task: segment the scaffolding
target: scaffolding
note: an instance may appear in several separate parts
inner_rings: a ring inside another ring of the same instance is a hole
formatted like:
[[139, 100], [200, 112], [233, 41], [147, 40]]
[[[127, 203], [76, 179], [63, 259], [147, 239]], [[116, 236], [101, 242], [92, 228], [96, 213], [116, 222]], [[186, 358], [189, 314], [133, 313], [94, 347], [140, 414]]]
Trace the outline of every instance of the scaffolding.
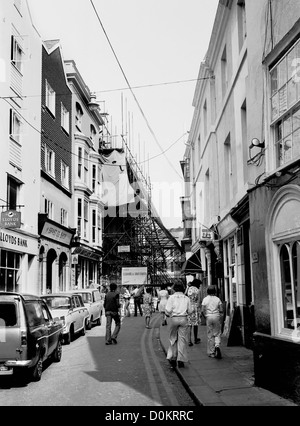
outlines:
[[[147, 284], [158, 288], [164, 284], [171, 285], [180, 278], [182, 264], [184, 260], [183, 249], [177, 240], [163, 224], [152, 202], [150, 179], [146, 179], [123, 138], [123, 147], [118, 149], [125, 154], [127, 172], [129, 183], [134, 189], [135, 203], [115, 207], [112, 216], [108, 207], [105, 211], [103, 239], [103, 247], [104, 255], [102, 261], [102, 275], [121, 285], [122, 267], [147, 267], [148, 277]], [[108, 155], [112, 150], [102, 149], [101, 154]]]

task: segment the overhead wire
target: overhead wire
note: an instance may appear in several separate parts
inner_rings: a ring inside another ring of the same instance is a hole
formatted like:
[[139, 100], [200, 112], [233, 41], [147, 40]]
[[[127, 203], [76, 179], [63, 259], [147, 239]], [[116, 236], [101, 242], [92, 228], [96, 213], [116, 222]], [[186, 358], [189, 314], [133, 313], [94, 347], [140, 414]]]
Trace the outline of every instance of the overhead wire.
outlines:
[[[141, 114], [145, 121], [148, 128], [156, 143], [160, 149], [163, 154], [163, 149], [151, 127], [149, 122], [131, 86], [123, 68], [121, 64], [113, 47], [105, 29], [96, 8], [94, 4], [93, 0], [89, 0], [92, 6], [97, 17], [99, 23], [107, 40], [115, 58], [118, 64], [122, 74], [135, 101]], [[183, 178], [182, 177], [175, 168], [168, 157], [165, 157], [167, 161], [171, 167], [180, 178], [181, 179]]]
[[[77, 154], [70, 150], [64, 147], [49, 137], [45, 132], [38, 129], [31, 123], [19, 112], [15, 106], [11, 104], [7, 98], [0, 97], [0, 99], [4, 100], [30, 127], [38, 133], [45, 138], [50, 141], [61, 149], [75, 157], [80, 158]], [[170, 149], [183, 138], [186, 134], [185, 132], [184, 134], [174, 142], [163, 152], [162, 153], [148, 159], [144, 161], [136, 162], [139, 165], [152, 160], [160, 156], [161, 156]], [[105, 165], [113, 167], [117, 167], [121, 166], [126, 167], [126, 165], [116, 164], [105, 164]], [[87, 159], [88, 162], [94, 162], [91, 160]]]

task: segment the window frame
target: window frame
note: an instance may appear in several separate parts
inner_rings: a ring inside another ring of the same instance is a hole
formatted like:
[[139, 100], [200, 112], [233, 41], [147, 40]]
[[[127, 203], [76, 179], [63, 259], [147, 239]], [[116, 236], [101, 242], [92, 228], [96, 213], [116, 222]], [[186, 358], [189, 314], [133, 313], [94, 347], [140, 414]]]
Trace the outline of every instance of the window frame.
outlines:
[[46, 107], [55, 118], [56, 115], [56, 93], [55, 91], [52, 87], [47, 79], [45, 81], [45, 105]]
[[64, 131], [69, 135], [70, 131], [70, 114], [69, 112], [62, 102], [61, 103], [61, 126]]
[[[284, 54], [280, 56], [268, 70], [269, 87], [269, 91], [268, 95], [270, 111], [270, 133], [274, 156], [274, 162], [275, 170], [289, 163], [294, 161], [300, 157], [300, 118], [298, 126], [293, 127], [295, 115], [298, 111], [300, 116], [300, 84], [299, 65], [297, 57], [297, 51], [300, 56], [300, 36]], [[285, 134], [285, 128], [288, 128], [290, 121], [291, 132]], [[294, 84], [294, 91], [291, 90]]]
[[[22, 134], [23, 122], [22, 118], [18, 112], [11, 108], [10, 111], [9, 135], [9, 137], [20, 145], [21, 145], [22, 141]], [[17, 134], [15, 130], [19, 130]]]
[[23, 74], [23, 66], [25, 53], [21, 44], [18, 40], [21, 36], [12, 35], [11, 38], [11, 64], [18, 70], [20, 74]]
[[48, 174], [54, 178], [55, 178], [55, 152], [49, 146], [45, 144], [45, 169]]
[[61, 180], [62, 186], [68, 189], [70, 188], [69, 181], [70, 173], [70, 169], [68, 165], [62, 160], [61, 161]]

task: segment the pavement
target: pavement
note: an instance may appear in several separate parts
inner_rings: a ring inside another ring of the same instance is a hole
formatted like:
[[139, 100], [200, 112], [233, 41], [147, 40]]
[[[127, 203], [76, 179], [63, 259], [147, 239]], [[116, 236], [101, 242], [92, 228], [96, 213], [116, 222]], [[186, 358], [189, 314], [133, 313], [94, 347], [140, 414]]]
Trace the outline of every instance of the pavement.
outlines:
[[[188, 347], [189, 361], [184, 368], [175, 368], [178, 375], [197, 405], [206, 406], [298, 406], [295, 403], [254, 384], [254, 375], [253, 352], [242, 346], [227, 346], [227, 340], [222, 338], [221, 350], [222, 352], [222, 359], [209, 358], [207, 354], [206, 343], [206, 326], [201, 325], [198, 329], [198, 335], [201, 339], [201, 343]], [[169, 343], [169, 324], [166, 326], [160, 326], [160, 340], [163, 348], [166, 354]]]

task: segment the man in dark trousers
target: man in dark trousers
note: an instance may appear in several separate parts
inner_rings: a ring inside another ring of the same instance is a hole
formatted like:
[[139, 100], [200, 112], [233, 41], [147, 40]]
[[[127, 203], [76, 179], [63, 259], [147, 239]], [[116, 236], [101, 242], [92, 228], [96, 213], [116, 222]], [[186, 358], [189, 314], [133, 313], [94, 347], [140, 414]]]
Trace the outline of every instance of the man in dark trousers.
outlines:
[[[117, 337], [121, 327], [120, 313], [120, 309], [119, 294], [116, 290], [117, 290], [117, 285], [114, 283], [110, 283], [110, 291], [105, 295], [104, 304], [105, 313], [106, 319], [106, 334], [105, 338], [106, 342], [106, 345], [111, 345], [112, 343], [117, 344]], [[114, 331], [111, 335], [112, 321], [113, 319], [115, 323]]]

